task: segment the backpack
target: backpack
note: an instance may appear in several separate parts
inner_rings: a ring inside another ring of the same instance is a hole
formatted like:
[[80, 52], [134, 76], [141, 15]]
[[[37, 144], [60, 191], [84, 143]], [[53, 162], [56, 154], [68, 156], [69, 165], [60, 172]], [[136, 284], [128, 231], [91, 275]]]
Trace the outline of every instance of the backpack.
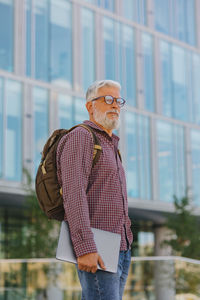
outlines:
[[77, 127], [80, 126], [84, 128], [89, 131], [93, 139], [94, 144], [93, 159], [92, 168], [98, 162], [102, 149], [99, 140], [90, 126], [84, 124], [80, 124], [75, 126], [68, 130], [66, 129], [59, 129], [54, 131], [47, 141], [43, 148], [41, 161], [37, 171], [35, 182], [35, 186], [37, 198], [40, 206], [43, 211], [49, 219], [54, 219], [60, 221], [64, 220], [64, 211], [62, 193], [62, 188], [59, 184], [57, 176], [57, 170], [56, 157], [57, 149], [59, 142], [63, 136], [67, 134]]

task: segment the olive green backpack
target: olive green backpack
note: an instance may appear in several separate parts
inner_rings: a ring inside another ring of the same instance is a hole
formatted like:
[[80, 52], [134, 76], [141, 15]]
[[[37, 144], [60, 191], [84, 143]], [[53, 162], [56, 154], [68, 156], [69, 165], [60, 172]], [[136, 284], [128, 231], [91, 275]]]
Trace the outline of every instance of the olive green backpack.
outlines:
[[48, 139], [43, 149], [41, 161], [37, 171], [35, 182], [35, 187], [38, 201], [41, 208], [49, 219], [53, 219], [61, 221], [64, 219], [64, 211], [62, 193], [62, 188], [59, 184], [57, 176], [56, 156], [58, 144], [62, 137], [70, 132], [77, 127], [80, 126], [84, 128], [89, 131], [93, 139], [94, 145], [93, 157], [93, 161], [92, 168], [98, 162], [102, 149], [99, 140], [90, 126], [84, 124], [80, 124], [75, 126], [68, 130], [66, 129], [61, 129], [55, 130], [52, 134]]

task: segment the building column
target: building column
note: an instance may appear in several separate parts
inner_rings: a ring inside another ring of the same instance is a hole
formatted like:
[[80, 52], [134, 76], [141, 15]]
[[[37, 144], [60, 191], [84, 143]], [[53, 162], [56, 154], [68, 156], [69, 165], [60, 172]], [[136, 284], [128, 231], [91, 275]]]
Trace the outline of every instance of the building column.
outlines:
[[[156, 300], [175, 300], [175, 290], [174, 271], [175, 273], [174, 265], [174, 261], [166, 260], [168, 261], [164, 261], [160, 260], [162, 261], [155, 261], [155, 267], [154, 271], [155, 279], [155, 290]], [[155, 255], [158, 256], [167, 256], [171, 255], [171, 248], [168, 246], [163, 246], [163, 241], [166, 240], [169, 234], [169, 230], [167, 228], [163, 227], [157, 227], [155, 230]]]
[[200, 49], [200, 29], [199, 31], [200, 25], [200, 1], [196, 0], [195, 3], [195, 9], [196, 25], [196, 44], [198, 49]]
[[25, 51], [25, 39], [24, 39], [26, 27], [25, 29], [25, 1], [23, 0], [15, 0], [14, 3], [15, 10], [14, 11], [14, 50], [14, 72], [15, 74], [20, 76], [24, 76], [25, 72], [25, 62], [26, 58]]

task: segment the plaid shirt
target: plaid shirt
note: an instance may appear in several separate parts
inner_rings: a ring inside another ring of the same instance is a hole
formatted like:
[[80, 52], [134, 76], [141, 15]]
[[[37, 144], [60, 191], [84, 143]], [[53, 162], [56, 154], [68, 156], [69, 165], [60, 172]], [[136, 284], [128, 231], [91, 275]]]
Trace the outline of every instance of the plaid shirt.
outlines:
[[116, 233], [121, 234], [121, 245], [120, 250], [125, 250], [132, 244], [132, 233], [130, 227], [131, 223], [128, 214], [128, 206], [125, 175], [117, 150], [119, 138], [113, 134], [111, 138], [105, 131], [91, 121], [84, 121], [85, 125], [90, 125], [99, 139], [102, 147], [102, 152], [96, 165], [92, 169], [94, 143], [90, 133], [86, 129], [79, 127], [63, 137], [59, 143], [57, 150], [57, 173], [59, 182], [63, 190], [63, 194], [65, 213], [65, 221], [68, 221], [74, 250], [77, 257], [88, 253], [97, 252], [96, 246], [93, 238], [92, 227]]

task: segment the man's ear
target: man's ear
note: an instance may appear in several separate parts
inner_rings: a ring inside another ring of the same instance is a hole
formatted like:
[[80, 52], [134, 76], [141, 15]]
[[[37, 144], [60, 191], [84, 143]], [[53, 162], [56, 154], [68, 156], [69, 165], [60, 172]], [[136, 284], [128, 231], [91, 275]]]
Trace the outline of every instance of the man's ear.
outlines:
[[93, 113], [93, 106], [91, 101], [86, 103], [86, 107], [88, 111], [88, 112], [91, 116]]

